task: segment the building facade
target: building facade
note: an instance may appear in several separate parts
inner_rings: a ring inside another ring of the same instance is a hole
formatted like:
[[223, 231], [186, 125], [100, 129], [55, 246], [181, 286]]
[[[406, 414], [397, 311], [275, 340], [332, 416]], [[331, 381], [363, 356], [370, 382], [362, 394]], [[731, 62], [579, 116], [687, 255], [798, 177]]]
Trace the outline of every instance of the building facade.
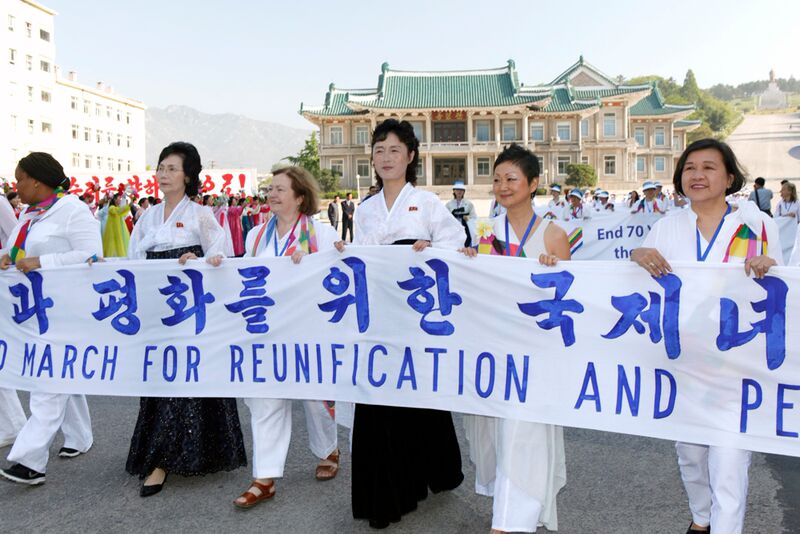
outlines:
[[6, 50], [6, 60], [0, 62], [0, 84], [7, 83], [7, 87], [0, 87], [0, 176], [11, 179], [18, 160], [34, 150], [52, 153], [69, 174], [126, 172], [145, 169], [145, 107], [143, 103], [115, 94], [112, 88], [100, 82], [93, 86], [79, 84], [75, 71], [63, 77], [55, 63], [56, 53], [54, 11], [32, 0], [9, 0], [0, 3], [0, 50]]
[[301, 106], [300, 113], [319, 128], [320, 165], [341, 175], [345, 187], [362, 187], [372, 181], [370, 134], [377, 124], [388, 118], [410, 121], [420, 141], [419, 185], [446, 186], [459, 179], [470, 185], [490, 184], [494, 159], [506, 145], [515, 142], [533, 150], [540, 159], [542, 184], [561, 183], [567, 176], [566, 167], [571, 163], [585, 163], [595, 167], [601, 187], [622, 190], [636, 188], [645, 180], [670, 181], [676, 160], [686, 144], [686, 134], [701, 123], [685, 119], [696, 107], [667, 105], [655, 84], [627, 85], [618, 83], [581, 58], [548, 84], [528, 86], [520, 83], [513, 59], [501, 68], [471, 71], [427, 72], [395, 71], [384, 62], [376, 89], [340, 89], [331, 83], [323, 105], [314, 107]]

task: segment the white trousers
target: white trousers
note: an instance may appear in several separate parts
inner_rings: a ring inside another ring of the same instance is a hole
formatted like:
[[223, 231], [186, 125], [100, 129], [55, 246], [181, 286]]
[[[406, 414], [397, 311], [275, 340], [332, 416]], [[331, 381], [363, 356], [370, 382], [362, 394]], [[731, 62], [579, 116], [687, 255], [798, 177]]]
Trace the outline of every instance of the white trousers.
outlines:
[[65, 437], [64, 446], [85, 452], [91, 448], [93, 440], [89, 410], [85, 396], [81, 395], [38, 393], [30, 394], [30, 407], [31, 415], [20, 432], [8, 456], [9, 461], [21, 464], [35, 471], [44, 473], [48, 462], [50, 446], [60, 428]]
[[16, 391], [11, 389], [0, 388], [0, 446], [4, 446], [13, 443], [16, 437], [26, 422], [26, 417]]
[[[282, 478], [291, 438], [292, 418], [292, 400], [251, 398], [244, 400], [251, 413], [251, 422], [253, 437], [253, 478]], [[326, 458], [337, 449], [337, 431], [335, 419], [321, 400], [303, 400], [311, 452], [321, 459]]]
[[730, 534], [738, 534], [742, 532], [746, 507], [748, 487], [748, 471], [751, 459], [751, 452], [732, 448], [691, 444], [678, 442], [676, 447], [681, 475], [687, 494], [694, 524], [705, 526], [710, 524], [714, 532]]

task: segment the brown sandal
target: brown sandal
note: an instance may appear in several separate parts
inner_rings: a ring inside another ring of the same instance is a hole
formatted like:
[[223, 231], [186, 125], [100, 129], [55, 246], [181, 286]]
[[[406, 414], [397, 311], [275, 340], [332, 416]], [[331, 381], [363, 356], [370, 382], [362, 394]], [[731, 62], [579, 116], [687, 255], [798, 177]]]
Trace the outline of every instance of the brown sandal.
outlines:
[[326, 458], [320, 461], [316, 468], [315, 475], [316, 479], [320, 481], [325, 481], [333, 479], [337, 475], [339, 468], [339, 450], [337, 449]]
[[[261, 483], [254, 479], [247, 491], [239, 496], [245, 500], [244, 504], [235, 499], [233, 503], [237, 508], [248, 509], [253, 507], [262, 501], [270, 499], [275, 495], [274, 481], [272, 481], [268, 484]], [[261, 495], [257, 495], [249, 490], [254, 487], [261, 491]]]

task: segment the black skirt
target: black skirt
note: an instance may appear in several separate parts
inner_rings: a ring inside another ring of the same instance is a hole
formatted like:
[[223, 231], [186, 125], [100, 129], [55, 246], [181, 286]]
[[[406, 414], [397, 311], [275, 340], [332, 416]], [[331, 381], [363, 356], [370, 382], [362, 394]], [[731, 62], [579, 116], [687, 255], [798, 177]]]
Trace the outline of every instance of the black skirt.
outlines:
[[[402, 515], [416, 509], [418, 502], [426, 498], [429, 489], [435, 493], [456, 488], [464, 479], [459, 445], [450, 413], [436, 410], [357, 404], [355, 408], [352, 443], [352, 512], [355, 519], [368, 519], [372, 528], [386, 528], [390, 523], [400, 521]], [[412, 244], [415, 240], [404, 240], [394, 244]]]
[[[167, 398], [145, 397], [140, 399], [140, 409], [131, 442], [126, 468], [128, 473], [142, 477], [149, 475], [156, 468], [162, 468], [171, 473], [188, 476], [207, 474], [223, 470], [233, 470], [247, 464], [243, 438], [235, 399], [209, 398]], [[178, 258], [185, 253], [192, 252], [199, 257], [204, 254], [199, 245], [159, 252], [147, 252], [147, 259]]]

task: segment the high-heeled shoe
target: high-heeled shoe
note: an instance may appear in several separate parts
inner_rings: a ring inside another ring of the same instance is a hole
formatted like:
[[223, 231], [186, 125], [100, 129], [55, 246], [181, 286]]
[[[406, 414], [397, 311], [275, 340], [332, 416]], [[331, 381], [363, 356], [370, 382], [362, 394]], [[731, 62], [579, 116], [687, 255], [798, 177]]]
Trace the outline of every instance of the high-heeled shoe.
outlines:
[[145, 485], [143, 484], [140, 490], [140, 497], [144, 498], [152, 496], [158, 493], [162, 490], [167, 478], [168, 473], [164, 475], [164, 479], [161, 484]]

